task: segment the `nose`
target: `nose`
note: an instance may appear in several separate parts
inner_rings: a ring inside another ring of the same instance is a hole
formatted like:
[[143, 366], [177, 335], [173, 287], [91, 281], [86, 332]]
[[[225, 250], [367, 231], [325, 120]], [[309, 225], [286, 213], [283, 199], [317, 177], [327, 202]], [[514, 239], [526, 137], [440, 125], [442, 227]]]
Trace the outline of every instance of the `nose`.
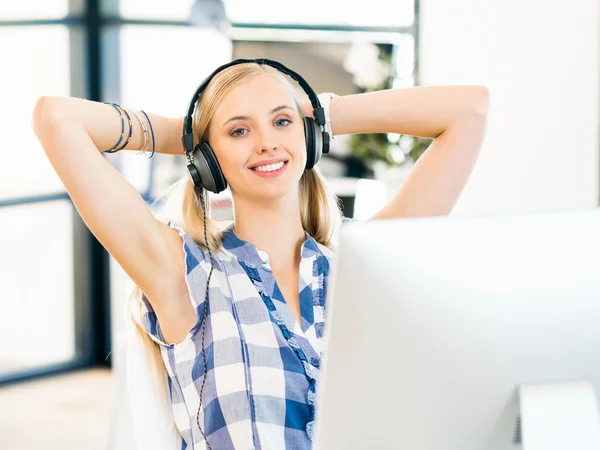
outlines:
[[257, 139], [256, 144], [256, 148], [257, 152], [262, 154], [267, 153], [271, 151], [277, 151], [279, 147], [276, 140], [274, 133], [269, 128], [259, 127], [256, 132]]

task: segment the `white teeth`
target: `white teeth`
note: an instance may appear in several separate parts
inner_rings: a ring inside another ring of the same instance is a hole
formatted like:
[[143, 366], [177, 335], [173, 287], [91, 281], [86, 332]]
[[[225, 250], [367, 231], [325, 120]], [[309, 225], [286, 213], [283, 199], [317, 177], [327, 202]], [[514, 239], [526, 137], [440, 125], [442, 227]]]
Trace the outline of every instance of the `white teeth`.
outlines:
[[255, 167], [254, 170], [262, 172], [270, 172], [278, 170], [284, 165], [284, 162], [279, 162], [277, 163], [260, 166]]

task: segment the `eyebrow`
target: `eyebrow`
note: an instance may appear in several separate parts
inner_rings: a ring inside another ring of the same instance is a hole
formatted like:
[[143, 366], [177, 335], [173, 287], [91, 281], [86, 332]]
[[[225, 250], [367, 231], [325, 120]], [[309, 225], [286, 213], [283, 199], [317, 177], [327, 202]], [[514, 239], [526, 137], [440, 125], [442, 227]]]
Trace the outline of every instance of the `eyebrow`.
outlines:
[[[234, 116], [229, 119], [225, 122], [223, 123], [223, 127], [224, 126], [228, 123], [235, 120], [249, 120], [250, 118], [249, 116], [245, 116], [237, 115], [239, 116]], [[290, 110], [294, 109], [287, 105], [279, 105], [271, 110], [268, 114], [272, 114], [276, 112], [285, 109], [290, 109]]]

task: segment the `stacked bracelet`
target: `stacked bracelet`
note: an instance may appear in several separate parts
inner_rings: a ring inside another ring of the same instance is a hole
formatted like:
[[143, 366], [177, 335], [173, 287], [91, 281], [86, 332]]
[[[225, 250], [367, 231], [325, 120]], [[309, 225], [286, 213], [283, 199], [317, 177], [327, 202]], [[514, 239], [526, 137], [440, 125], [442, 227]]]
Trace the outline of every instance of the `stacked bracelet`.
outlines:
[[[121, 135], [115, 146], [108, 150], [103, 151], [106, 153], [115, 153], [124, 149], [129, 143], [131, 139], [133, 131], [133, 127], [131, 117], [126, 109], [115, 103], [109, 102], [102, 102], [106, 104], [113, 106], [119, 114], [121, 118]], [[144, 141], [142, 151], [145, 155], [151, 141], [151, 151], [150, 158], [154, 155], [155, 149], [155, 138], [153, 128], [149, 116], [142, 110], [140, 110], [146, 118], [149, 126], [151, 139], [149, 138], [149, 134], [144, 122], [138, 114], [133, 111], [132, 112], [138, 120], [143, 131]], [[125, 117], [127, 118], [129, 126], [129, 131], [127, 136], [125, 132]]]
[[121, 135], [117, 143], [111, 149], [107, 150], [103, 152], [110, 153], [115, 153], [120, 150], [119, 147], [123, 139], [125, 130], [125, 122], [123, 114], [120, 108], [117, 104], [109, 102], [104, 102], [102, 103], [110, 105], [112, 106], [116, 109], [119, 114], [121, 118]]
[[133, 130], [131, 118], [129, 114], [126, 109], [121, 107], [118, 105], [121, 108], [127, 117], [129, 125], [129, 133], [127, 138], [121, 147], [114, 151], [116, 152], [124, 149], [128, 144], [132, 136], [132, 128]]
[[151, 134], [152, 142], [152, 151], [150, 157], [150, 158], [154, 155], [155, 149], [155, 138], [153, 128], [149, 117], [142, 109], [141, 111], [144, 115], [146, 118], [148, 122]]
[[[121, 118], [121, 135], [118, 141], [113, 148], [104, 151], [107, 153], [115, 153], [124, 149], [128, 144], [132, 136], [132, 123], [131, 118], [127, 111], [119, 105], [115, 103], [109, 102], [102, 102], [105, 104], [111, 105], [118, 111]], [[129, 131], [126, 139], [123, 141], [124, 136], [125, 138], [125, 119], [123, 113], [126, 116], [129, 124]], [[123, 143], [121, 146], [121, 141]]]
[[141, 118], [136, 112], [132, 110], [133, 115], [134, 114], [138, 121], [143, 131], [143, 137], [144, 139], [142, 148], [143, 149], [139, 152], [145, 154], [149, 144], [149, 133], [147, 128], [144, 122]]

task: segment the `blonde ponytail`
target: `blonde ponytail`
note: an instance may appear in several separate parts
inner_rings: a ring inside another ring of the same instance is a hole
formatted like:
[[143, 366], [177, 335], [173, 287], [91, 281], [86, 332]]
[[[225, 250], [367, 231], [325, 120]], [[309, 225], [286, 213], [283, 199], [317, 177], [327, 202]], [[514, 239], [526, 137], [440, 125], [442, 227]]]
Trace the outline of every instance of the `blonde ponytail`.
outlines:
[[341, 214], [338, 200], [329, 189], [324, 178], [316, 166], [313, 169], [305, 170], [300, 180], [299, 187], [300, 191], [299, 195], [302, 226], [315, 240], [326, 247], [330, 247], [336, 231], [341, 221]]
[[[197, 243], [205, 249], [216, 250], [221, 245], [221, 234], [218, 227], [210, 217], [210, 212], [209, 197], [206, 191], [203, 193], [205, 202], [207, 208], [206, 215], [204, 213], [204, 206], [202, 200], [198, 194], [194, 185], [190, 178], [186, 177], [185, 181], [182, 180], [184, 184], [184, 190], [182, 206], [182, 222], [181, 226], [187, 234]], [[204, 229], [204, 218], [206, 217], [206, 235], [209, 243], [205, 242]]]

